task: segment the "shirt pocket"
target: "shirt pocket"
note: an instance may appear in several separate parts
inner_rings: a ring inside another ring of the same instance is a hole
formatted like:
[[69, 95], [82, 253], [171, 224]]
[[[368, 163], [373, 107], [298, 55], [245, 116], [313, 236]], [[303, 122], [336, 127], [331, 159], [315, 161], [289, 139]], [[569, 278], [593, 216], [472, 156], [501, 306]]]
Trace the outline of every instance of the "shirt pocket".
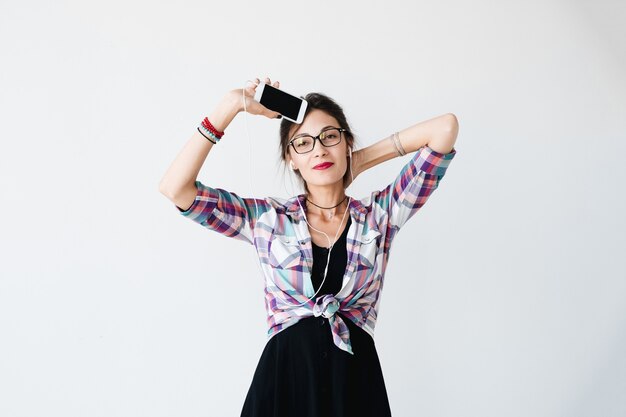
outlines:
[[274, 235], [272, 239], [269, 254], [269, 264], [273, 267], [281, 269], [294, 269], [302, 264], [302, 257], [300, 248], [300, 244], [297, 238], [293, 236], [283, 235]]
[[360, 245], [358, 257], [358, 264], [360, 265], [360, 269], [368, 268], [373, 268], [377, 258], [380, 241], [381, 232], [373, 229], [360, 237]]

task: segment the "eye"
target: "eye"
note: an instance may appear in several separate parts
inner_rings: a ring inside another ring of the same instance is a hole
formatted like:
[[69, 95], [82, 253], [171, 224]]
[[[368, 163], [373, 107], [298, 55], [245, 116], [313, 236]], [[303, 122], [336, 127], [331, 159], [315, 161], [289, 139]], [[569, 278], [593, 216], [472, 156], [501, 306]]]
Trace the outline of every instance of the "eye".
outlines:
[[308, 146], [309, 142], [310, 142], [309, 138], [305, 137], [301, 137], [303, 138], [297, 138], [294, 142], [295, 146], [298, 147], [303, 147]]
[[329, 129], [325, 131], [320, 133], [320, 139], [325, 141], [332, 142], [336, 141], [339, 137], [339, 131], [336, 129]]

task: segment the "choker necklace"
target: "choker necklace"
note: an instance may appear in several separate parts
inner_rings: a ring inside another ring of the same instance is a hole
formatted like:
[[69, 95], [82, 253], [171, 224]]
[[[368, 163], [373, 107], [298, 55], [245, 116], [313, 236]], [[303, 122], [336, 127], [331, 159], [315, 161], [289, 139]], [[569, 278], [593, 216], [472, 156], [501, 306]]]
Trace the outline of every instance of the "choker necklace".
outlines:
[[[307, 198], [305, 199], [308, 201], [312, 204], [322, 209], [331, 209], [337, 207], [343, 203], [347, 198], [347, 194], [342, 201], [338, 204], [334, 206], [330, 207], [323, 207], [316, 204]], [[334, 218], [334, 213], [329, 213], [328, 215], [327, 213], [328, 219], [328, 220], [332, 219], [333, 216]]]

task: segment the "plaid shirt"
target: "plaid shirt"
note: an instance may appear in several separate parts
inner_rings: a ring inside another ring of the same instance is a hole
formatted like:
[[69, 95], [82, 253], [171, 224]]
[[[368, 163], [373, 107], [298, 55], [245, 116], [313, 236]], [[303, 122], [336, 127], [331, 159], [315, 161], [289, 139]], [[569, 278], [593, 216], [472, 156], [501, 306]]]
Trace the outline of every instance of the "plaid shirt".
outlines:
[[265, 304], [267, 313], [268, 339], [307, 316], [323, 316], [328, 318], [335, 346], [353, 355], [346, 319], [351, 320], [373, 337], [385, 272], [393, 239], [401, 227], [422, 207], [438, 186], [457, 150], [442, 154], [425, 145], [417, 151], [388, 186], [360, 200], [350, 198], [349, 213], [352, 220], [346, 239], [348, 260], [340, 291], [336, 294], [316, 294], [311, 279], [313, 256], [311, 236], [300, 206], [305, 207], [305, 195], [301, 194], [288, 200], [270, 197], [262, 199], [243, 198], [234, 193], [218, 188], [211, 188], [196, 180], [197, 194], [191, 207], [184, 211], [178, 207], [180, 214], [209, 229], [253, 245], [257, 252], [265, 279]]

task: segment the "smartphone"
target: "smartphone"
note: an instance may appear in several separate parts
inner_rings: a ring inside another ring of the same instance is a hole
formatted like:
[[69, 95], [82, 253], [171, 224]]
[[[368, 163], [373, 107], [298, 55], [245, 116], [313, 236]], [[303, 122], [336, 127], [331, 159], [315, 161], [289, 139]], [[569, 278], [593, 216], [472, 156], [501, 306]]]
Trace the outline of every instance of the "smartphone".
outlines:
[[278, 112], [286, 119], [298, 124], [302, 123], [307, 107], [308, 103], [303, 99], [292, 95], [265, 83], [261, 83], [256, 89], [255, 98], [259, 103], [271, 110]]

